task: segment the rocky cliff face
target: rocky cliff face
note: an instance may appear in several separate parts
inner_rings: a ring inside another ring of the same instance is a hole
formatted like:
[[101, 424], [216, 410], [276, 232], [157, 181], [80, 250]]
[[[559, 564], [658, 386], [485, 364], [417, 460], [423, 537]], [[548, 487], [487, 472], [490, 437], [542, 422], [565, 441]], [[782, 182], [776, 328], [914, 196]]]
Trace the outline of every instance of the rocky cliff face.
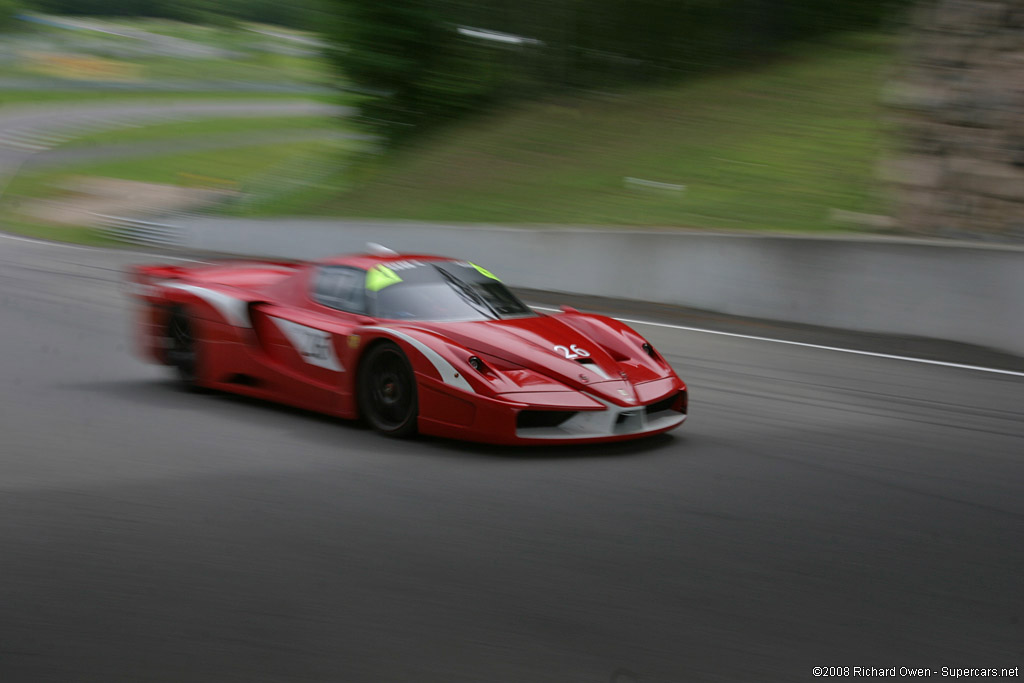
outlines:
[[921, 5], [915, 14], [903, 72], [886, 97], [896, 114], [898, 128], [902, 135], [902, 153], [882, 167], [884, 178], [895, 184], [896, 218], [903, 230], [922, 235], [1024, 242], [1024, 0], [932, 0]]

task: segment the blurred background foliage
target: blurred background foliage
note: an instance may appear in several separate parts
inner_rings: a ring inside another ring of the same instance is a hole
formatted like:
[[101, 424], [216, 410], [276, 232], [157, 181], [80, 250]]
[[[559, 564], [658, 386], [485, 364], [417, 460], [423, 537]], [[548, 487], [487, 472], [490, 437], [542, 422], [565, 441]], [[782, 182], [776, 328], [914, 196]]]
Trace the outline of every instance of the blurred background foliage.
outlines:
[[327, 0], [338, 16], [330, 29], [332, 61], [350, 82], [369, 96], [361, 106], [364, 122], [392, 143], [399, 143], [443, 123], [498, 102], [535, 97], [573, 89], [607, 89], [674, 79], [749, 64], [754, 60], [770, 57], [785, 44], [838, 31], [872, 29], [897, 19], [911, 0], [626, 0], [409, 0]]
[[[27, 8], [51, 14], [102, 17], [150, 17], [216, 25], [232, 20], [244, 20], [310, 30], [322, 28], [328, 16], [323, 0], [289, 0], [285, 3], [278, 0], [27, 0], [24, 4]], [[0, 21], [2, 21], [4, 6], [14, 0], [0, 0]]]
[[0, 0], [0, 31], [7, 31], [15, 27], [17, 23], [17, 16], [23, 9], [22, 5], [16, 0]]
[[[91, 140], [97, 147], [151, 145], [153, 150], [118, 164], [101, 159], [21, 168], [5, 192], [7, 207], [66, 198], [80, 184], [73, 174], [174, 185], [178, 176], [162, 173], [170, 165], [185, 175], [225, 178], [240, 187], [240, 197], [201, 211], [251, 215], [332, 215], [443, 221], [706, 227], [720, 229], [824, 230], [884, 215], [887, 197], [875, 171], [890, 138], [879, 97], [897, 62], [900, 28], [911, 0], [525, 0], [514, 3], [495, 0], [245, 0], [0, 0], [0, 17], [16, 17], [0, 46], [0, 104], [118, 98], [155, 101], [159, 94], [187, 97], [287, 97], [346, 105], [339, 113], [232, 121], [157, 122], [129, 130], [124, 124]], [[91, 138], [87, 131], [9, 131], [10, 144], [57, 151]], [[224, 170], [218, 162], [222, 149], [169, 158], [214, 138], [248, 148], [245, 165]]]
[[605, 90], [631, 85], [670, 81], [692, 75], [744, 65], [772, 56], [785, 44], [843, 30], [870, 30], [898, 18], [910, 0], [595, 0], [288, 0], [0, 0], [0, 28], [23, 8], [52, 14], [103, 17], [152, 17], [223, 26], [235, 21], [251, 21], [317, 31], [330, 41], [328, 53], [339, 74], [339, 81], [367, 96], [361, 104], [362, 121], [392, 144], [499, 102], [528, 99], [568, 90], [590, 89]]

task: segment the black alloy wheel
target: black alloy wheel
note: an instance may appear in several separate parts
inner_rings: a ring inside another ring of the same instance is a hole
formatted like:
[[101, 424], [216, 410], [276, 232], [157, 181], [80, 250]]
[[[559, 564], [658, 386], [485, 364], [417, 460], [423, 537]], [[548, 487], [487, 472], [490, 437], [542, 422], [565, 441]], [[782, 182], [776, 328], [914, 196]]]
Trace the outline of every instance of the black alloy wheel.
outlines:
[[195, 335], [195, 326], [183, 308], [175, 308], [169, 315], [166, 334], [166, 362], [174, 368], [179, 379], [184, 386], [190, 389], [197, 389], [198, 370], [198, 341]]
[[418, 408], [417, 388], [411, 365], [402, 350], [393, 342], [382, 342], [371, 349], [360, 366], [359, 383], [359, 402], [362, 414], [375, 430], [387, 435], [400, 438], [410, 436], [416, 432]]

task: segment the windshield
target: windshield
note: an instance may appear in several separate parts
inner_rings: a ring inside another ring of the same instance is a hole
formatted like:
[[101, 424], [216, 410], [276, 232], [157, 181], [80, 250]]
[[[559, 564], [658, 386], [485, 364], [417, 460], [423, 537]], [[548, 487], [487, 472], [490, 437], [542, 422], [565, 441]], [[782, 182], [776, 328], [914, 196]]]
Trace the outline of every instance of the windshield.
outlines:
[[379, 318], [408, 320], [461, 321], [510, 318], [536, 315], [502, 283], [486, 270], [468, 262], [457, 261], [424, 262], [409, 260], [381, 264], [367, 271], [366, 288], [371, 314]]

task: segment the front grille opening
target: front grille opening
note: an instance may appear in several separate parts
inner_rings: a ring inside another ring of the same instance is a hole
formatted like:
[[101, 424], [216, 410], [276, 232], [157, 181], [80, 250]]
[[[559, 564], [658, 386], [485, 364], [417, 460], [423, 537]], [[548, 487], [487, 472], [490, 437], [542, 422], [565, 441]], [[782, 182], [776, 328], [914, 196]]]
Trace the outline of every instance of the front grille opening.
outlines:
[[578, 411], [556, 411], [534, 410], [523, 410], [518, 413], [517, 418], [517, 428], [557, 427], [576, 415]]
[[684, 413], [686, 412], [686, 391], [681, 391], [655, 403], [646, 406], [645, 410], [648, 415], [655, 413], [671, 410]]
[[637, 409], [620, 412], [616, 417], [615, 424], [613, 429], [614, 433], [622, 434], [639, 431], [644, 425], [644, 416], [642, 410]]
[[640, 413], [637, 411], [624, 411], [616, 416], [616, 426], [620, 426], [628, 421], [636, 419]]

